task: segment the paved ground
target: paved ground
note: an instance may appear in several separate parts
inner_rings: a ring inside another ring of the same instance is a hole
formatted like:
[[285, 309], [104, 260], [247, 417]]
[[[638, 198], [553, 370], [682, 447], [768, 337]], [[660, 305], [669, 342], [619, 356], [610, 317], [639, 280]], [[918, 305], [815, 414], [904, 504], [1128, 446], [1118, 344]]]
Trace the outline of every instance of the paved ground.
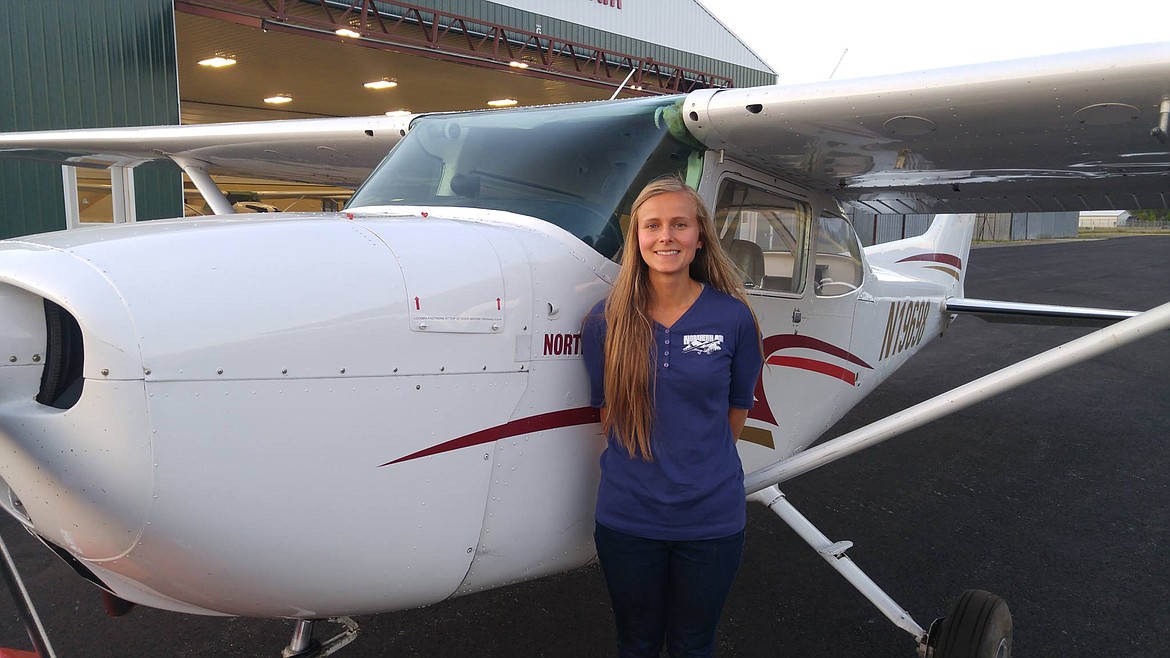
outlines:
[[[832, 538], [855, 541], [851, 556], [924, 626], [966, 587], [987, 588], [1007, 598], [1014, 617], [1016, 656], [1170, 656], [1170, 563], [1166, 559], [1170, 542], [1170, 334], [1163, 334], [996, 398], [786, 484], [788, 498]], [[915, 656], [910, 637], [888, 622], [765, 509], [751, 507], [745, 561], [729, 601], [721, 630], [720, 656]], [[363, 636], [339, 655], [349, 658], [381, 656], [612, 656], [611, 617], [598, 570], [585, 568], [566, 575], [459, 599], [421, 610], [360, 618]], [[291, 634], [290, 622], [189, 617], [142, 608], [121, 619], [105, 618], [96, 592], [5, 518], [0, 523], [49, 629], [59, 656], [95, 658], [133, 656], [277, 656]], [[967, 293], [972, 297], [1146, 310], [1170, 298], [1170, 237], [1132, 237], [1107, 240], [982, 248], [972, 251]], [[967, 318], [958, 323], [828, 433], [832, 437], [1086, 332], [1078, 329], [998, 326]], [[0, 646], [29, 647], [9, 598], [0, 592]]]

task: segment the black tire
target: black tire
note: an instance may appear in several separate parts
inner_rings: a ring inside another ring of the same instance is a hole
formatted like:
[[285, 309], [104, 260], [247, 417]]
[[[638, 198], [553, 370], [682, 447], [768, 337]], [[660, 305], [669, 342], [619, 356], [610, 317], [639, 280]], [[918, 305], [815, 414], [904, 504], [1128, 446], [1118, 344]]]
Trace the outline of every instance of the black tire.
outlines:
[[1010, 658], [1012, 647], [1012, 625], [1011, 616], [1006, 602], [997, 595], [981, 590], [966, 590], [952, 606], [940, 626], [933, 653], [933, 658]]

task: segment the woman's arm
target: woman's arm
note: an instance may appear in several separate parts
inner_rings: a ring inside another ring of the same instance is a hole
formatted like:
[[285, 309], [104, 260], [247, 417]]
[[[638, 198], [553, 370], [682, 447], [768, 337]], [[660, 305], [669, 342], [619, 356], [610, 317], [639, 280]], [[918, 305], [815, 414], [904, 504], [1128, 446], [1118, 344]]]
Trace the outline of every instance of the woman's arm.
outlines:
[[[728, 418], [734, 440], [738, 441], [740, 435], [744, 428], [749, 410], [745, 409], [730, 408], [728, 414]], [[602, 412], [604, 419], [605, 410], [603, 407]]]

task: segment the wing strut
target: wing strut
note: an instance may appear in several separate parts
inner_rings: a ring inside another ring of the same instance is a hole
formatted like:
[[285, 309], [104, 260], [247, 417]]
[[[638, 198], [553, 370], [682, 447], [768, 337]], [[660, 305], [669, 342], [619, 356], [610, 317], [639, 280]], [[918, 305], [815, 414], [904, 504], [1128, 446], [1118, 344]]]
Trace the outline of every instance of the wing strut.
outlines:
[[1166, 144], [1168, 139], [1168, 133], [1170, 133], [1170, 96], [1162, 100], [1159, 107], [1159, 125], [1151, 130], [1151, 134], [1163, 144]]
[[846, 555], [846, 551], [854, 545], [848, 541], [832, 542], [791, 504], [780, 490], [773, 485], [751, 496], [752, 499], [763, 504], [770, 509], [786, 523], [830, 565], [887, 617], [894, 624], [912, 635], [920, 645], [926, 641], [927, 633], [909, 614], [887, 594]]
[[745, 491], [749, 495], [797, 476], [1001, 393], [1137, 340], [1170, 328], [1170, 302], [1007, 367], [863, 427], [747, 474], [745, 478]]
[[35, 649], [35, 653], [0, 648], [0, 658], [7, 656], [34, 656], [38, 658], [55, 658], [55, 654], [49, 641], [45, 628], [34, 607], [26, 587], [18, 572], [14, 561], [6, 543], [0, 537], [0, 570], [17, 606], [20, 616], [24, 622]]
[[214, 213], [218, 215], [235, 214], [232, 205], [207, 172], [205, 165], [193, 159], [169, 153], [168, 157], [178, 165], [191, 179]]

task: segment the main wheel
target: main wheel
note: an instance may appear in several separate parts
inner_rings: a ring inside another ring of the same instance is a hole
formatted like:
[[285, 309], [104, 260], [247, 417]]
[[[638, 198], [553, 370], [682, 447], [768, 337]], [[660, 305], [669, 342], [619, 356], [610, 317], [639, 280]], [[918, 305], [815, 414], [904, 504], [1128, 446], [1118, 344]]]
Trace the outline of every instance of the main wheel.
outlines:
[[981, 590], [966, 590], [951, 607], [948, 613], [939, 626], [933, 653], [933, 658], [1010, 658], [1012, 646], [1012, 625], [1011, 616], [1006, 602], [997, 595]]

